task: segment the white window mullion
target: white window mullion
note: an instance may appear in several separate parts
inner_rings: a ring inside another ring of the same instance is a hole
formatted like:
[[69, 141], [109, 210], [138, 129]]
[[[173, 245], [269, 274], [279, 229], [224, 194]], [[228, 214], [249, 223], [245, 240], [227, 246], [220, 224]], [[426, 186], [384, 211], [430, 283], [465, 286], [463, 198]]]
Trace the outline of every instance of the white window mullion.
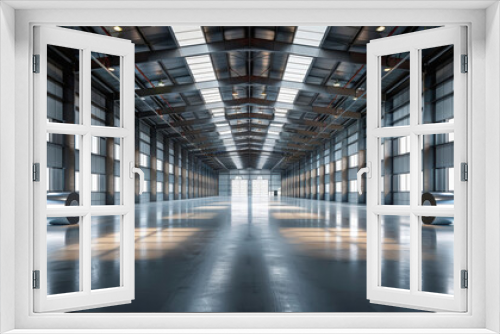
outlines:
[[[415, 48], [410, 51], [410, 127], [412, 130], [409, 137], [410, 143], [410, 207], [413, 209], [417, 207], [419, 203], [419, 197], [420, 162], [421, 158], [419, 152], [418, 135], [413, 131], [419, 122], [419, 118], [421, 102], [421, 97], [420, 62], [420, 52]], [[419, 218], [411, 209], [410, 218], [410, 289], [411, 293], [415, 293], [419, 291], [420, 273], [420, 250], [421, 246], [420, 237], [420, 229]]]
[[[83, 206], [90, 207], [91, 203], [91, 162], [92, 136], [89, 131], [91, 124], [91, 49], [84, 49], [81, 61], [83, 67], [80, 75], [81, 79], [81, 86], [82, 90], [80, 94], [80, 100], [82, 104], [82, 112], [80, 112], [83, 126], [87, 127], [87, 131], [83, 136], [82, 148], [80, 154], [80, 160], [82, 165], [82, 169], [80, 173], [82, 180], [81, 197]], [[90, 293], [91, 289], [91, 219], [90, 212], [88, 211], [82, 218], [82, 242], [80, 246], [81, 260], [83, 269], [81, 275], [83, 279], [83, 292]]]

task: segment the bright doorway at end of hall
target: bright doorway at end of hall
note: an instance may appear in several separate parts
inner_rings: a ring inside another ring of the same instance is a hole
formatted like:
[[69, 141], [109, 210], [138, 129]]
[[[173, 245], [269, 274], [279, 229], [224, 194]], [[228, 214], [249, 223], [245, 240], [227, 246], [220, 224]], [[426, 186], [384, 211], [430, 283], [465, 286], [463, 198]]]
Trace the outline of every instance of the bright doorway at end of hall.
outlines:
[[269, 192], [269, 182], [268, 180], [260, 179], [255, 179], [257, 180], [252, 180], [251, 191], [252, 196], [268, 196]]

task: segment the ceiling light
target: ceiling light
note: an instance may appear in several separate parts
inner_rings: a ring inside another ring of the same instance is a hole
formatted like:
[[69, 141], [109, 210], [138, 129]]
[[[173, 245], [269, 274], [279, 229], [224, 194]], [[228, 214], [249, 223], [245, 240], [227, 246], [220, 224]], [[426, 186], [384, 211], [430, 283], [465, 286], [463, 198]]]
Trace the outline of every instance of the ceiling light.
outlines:
[[160, 81], [158, 84], [159, 87], [164, 87], [165, 85], [163, 81]]
[[272, 131], [268, 131], [268, 134], [277, 135], [279, 135], [279, 132]]
[[116, 70], [112, 67], [108, 67], [108, 69], [107, 67], [108, 71], [114, 72]]
[[387, 28], [385, 26], [380, 26], [376, 28], [376, 31], [378, 32], [382, 32]]
[[336, 83], [333, 84], [334, 87], [340, 87], [341, 85], [341, 84], [338, 80], [334, 82]]
[[358, 98], [357, 97], [353, 97], [353, 99], [355, 102]]
[[145, 101], [146, 99], [146, 98], [142, 96], [141, 98], [140, 96], [140, 100]]
[[386, 72], [392, 71], [390, 70], [393, 68], [388, 67], [383, 70]]
[[224, 135], [232, 133], [231, 132], [231, 130], [226, 130], [228, 131], [223, 131], [219, 132], [220, 135]]
[[123, 30], [122, 27], [118, 26], [114, 26], [113, 29], [117, 32], [121, 32]]

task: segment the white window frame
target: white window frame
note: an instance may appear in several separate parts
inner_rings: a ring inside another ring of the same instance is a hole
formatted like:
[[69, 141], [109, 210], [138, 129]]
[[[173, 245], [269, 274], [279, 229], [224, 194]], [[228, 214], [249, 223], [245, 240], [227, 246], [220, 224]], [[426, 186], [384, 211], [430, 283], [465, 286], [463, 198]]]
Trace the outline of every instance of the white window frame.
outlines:
[[[33, 86], [34, 116], [33, 120], [34, 128], [33, 161], [39, 163], [41, 174], [40, 181], [33, 184], [33, 234], [33, 270], [39, 270], [39, 289], [33, 289], [34, 312], [64, 312], [127, 303], [134, 299], [134, 221], [135, 211], [133, 199], [134, 187], [134, 180], [123, 176], [122, 181], [125, 196], [121, 196], [121, 204], [104, 206], [91, 204], [91, 192], [100, 192], [104, 175], [91, 173], [91, 160], [93, 154], [100, 154], [100, 137], [105, 135], [121, 139], [124, 159], [133, 163], [134, 151], [134, 135], [133, 100], [128, 96], [133, 90], [134, 81], [132, 67], [134, 63], [134, 46], [128, 41], [102, 36], [97, 36], [64, 28], [41, 26], [35, 26], [34, 31], [34, 51], [40, 56], [39, 73], [33, 74]], [[79, 98], [80, 109], [88, 112], [80, 112], [81, 120], [77, 124], [55, 123], [47, 122], [47, 74], [48, 54], [47, 50], [49, 45], [62, 46], [80, 51], [80, 94], [86, 98]], [[52, 207], [47, 205], [46, 196], [46, 181], [44, 170], [47, 165], [47, 148], [45, 138], [48, 133], [82, 136], [82, 146], [80, 150], [80, 206]], [[49, 217], [66, 217], [68, 216], [81, 216], [78, 226], [80, 239], [79, 244], [79, 289], [75, 292], [48, 295], [47, 229], [45, 220]], [[119, 128], [96, 126], [91, 124], [91, 67], [91, 51], [118, 55], [121, 60], [121, 74], [120, 89], [122, 93], [120, 114], [124, 124]], [[92, 257], [91, 216], [103, 216], [120, 215], [120, 283], [117, 287], [93, 290], [91, 285], [92, 271], [91, 261]], [[121, 165], [120, 175], [125, 175], [130, 167]]]
[[[500, 81], [497, 75], [500, 58], [497, 53], [484, 51], [500, 46], [498, 30], [500, 26], [498, 7], [485, 9], [489, 4], [470, 1], [450, 2], [435, 1], [432, 8], [426, 7], [430, 3], [399, 3], [397, 10], [394, 3], [379, 1], [368, 5], [358, 2], [331, 4], [320, 9], [311, 3], [283, 3], [283, 8], [267, 9], [267, 15], [261, 15], [260, 2], [227, 5], [224, 10], [216, 9], [215, 5], [198, 6], [195, 10], [187, 4], [176, 8], [159, 8], [156, 2], [154, 10], [115, 9], [116, 3], [100, 2], [100, 6], [112, 9], [103, 16], [102, 8], [97, 9], [91, 1], [72, 4], [59, 2], [55, 5], [69, 7], [63, 10], [39, 11], [54, 5], [44, 1], [23, 4], [13, 1], [1, 4], [0, 37], [2, 52], [0, 56], [1, 76], [1, 129], [0, 154], [4, 161], [16, 161], [0, 165], [2, 204], [15, 206], [15, 211], [0, 210], [2, 221], [15, 219], [16, 224], [2, 224], [0, 236], [4, 251], [0, 252], [0, 263], [2, 267], [1, 304], [0, 314], [5, 330], [17, 328], [17, 333], [24, 333], [23, 328], [31, 328], [30, 333], [38, 333], [36, 329], [65, 328], [59, 333], [71, 333], [76, 328], [89, 328], [88, 333], [104, 333], [99, 328], [135, 329], [139, 323], [145, 328], [183, 328], [220, 329], [256, 328], [301, 328], [311, 332], [317, 329], [352, 328], [364, 328], [363, 333], [389, 332], [410, 333], [409, 328], [420, 328], [422, 333], [445, 333], [447, 329], [467, 328], [467, 333], [491, 333], [487, 328], [498, 332], [500, 325], [497, 316], [500, 308], [498, 283], [500, 266], [497, 258], [486, 254], [499, 254], [499, 228], [488, 221], [499, 221], [498, 205], [500, 177], [494, 173], [498, 165], [500, 138], [495, 135], [486, 143], [485, 129], [498, 134], [500, 102], [495, 99], [487, 100], [484, 94], [496, 95], [500, 87]], [[222, 25], [234, 22], [249, 25], [358, 25], [361, 21], [367, 25], [398, 25], [419, 26], [443, 24], [465, 24], [469, 26], [470, 36], [469, 54], [474, 56], [468, 66], [478, 74], [469, 77], [470, 90], [468, 102], [470, 108], [468, 133], [472, 133], [470, 140], [469, 181], [474, 180], [469, 190], [474, 199], [469, 205], [469, 216], [475, 227], [468, 244], [470, 252], [469, 267], [475, 274], [470, 277], [469, 298], [469, 311], [464, 314], [368, 314], [364, 313], [232, 315], [212, 314], [196, 315], [186, 314], [33, 314], [30, 288], [32, 263], [30, 259], [32, 213], [28, 208], [31, 204], [21, 200], [31, 193], [32, 185], [29, 177], [31, 165], [29, 154], [15, 154], [15, 152], [31, 152], [32, 108], [28, 97], [31, 93], [31, 28], [33, 24], [114, 25], [123, 22], [132, 25], [164, 25], [187, 24]], [[493, 174], [485, 183], [484, 165]], [[18, 189], [15, 199], [6, 200], [14, 188]], [[470, 122], [473, 115], [483, 112], [485, 116]], [[9, 5], [27, 8], [16, 13]], [[15, 123], [11, 113], [4, 113], [6, 109], [15, 110]], [[484, 72], [485, 58], [492, 68]], [[207, 9], [213, 9], [211, 16], [207, 15]], [[380, 5], [375, 11], [370, 5]], [[485, 23], [493, 29], [485, 30]], [[240, 10], [246, 5], [251, 10]], [[484, 144], [489, 152], [486, 158]], [[15, 76], [16, 86], [11, 84]], [[16, 178], [11, 177], [16, 169]], [[15, 147], [11, 139], [15, 136]], [[134, 7], [130, 2], [124, 5]]]
[[[457, 132], [461, 134], [454, 143], [454, 166], [468, 162], [466, 126], [467, 110], [467, 73], [461, 73], [461, 55], [467, 54], [467, 28], [458, 24], [448, 27], [442, 27], [416, 33], [385, 38], [370, 42], [367, 47], [367, 83], [372, 91], [367, 100], [367, 155], [373, 177], [367, 179], [367, 295], [372, 303], [398, 306], [409, 305], [417, 309], [463, 312], [467, 311], [467, 289], [461, 288], [461, 270], [468, 270], [467, 257], [467, 229], [470, 222], [467, 218], [467, 182], [460, 182], [460, 176], [456, 175], [454, 201], [454, 205], [450, 207], [438, 207], [422, 206], [420, 199], [421, 158], [422, 136], [428, 134]], [[453, 45], [454, 51], [453, 61], [454, 79], [454, 122], [429, 124], [424, 124], [421, 119], [422, 104], [421, 69], [421, 49], [447, 45]], [[422, 272], [421, 266], [422, 261], [421, 216], [454, 217], [453, 270], [454, 295], [425, 292], [421, 290]], [[382, 247], [380, 223], [383, 215], [408, 215], [410, 219], [410, 289], [396, 289], [383, 286], [381, 280], [383, 267], [381, 265]], [[381, 79], [382, 71], [381, 60], [383, 56], [410, 52], [410, 125], [384, 128], [381, 121]], [[380, 201], [380, 163], [382, 153], [378, 149], [383, 138], [404, 137], [398, 141], [398, 145], [409, 140], [410, 150], [410, 205], [383, 205]]]

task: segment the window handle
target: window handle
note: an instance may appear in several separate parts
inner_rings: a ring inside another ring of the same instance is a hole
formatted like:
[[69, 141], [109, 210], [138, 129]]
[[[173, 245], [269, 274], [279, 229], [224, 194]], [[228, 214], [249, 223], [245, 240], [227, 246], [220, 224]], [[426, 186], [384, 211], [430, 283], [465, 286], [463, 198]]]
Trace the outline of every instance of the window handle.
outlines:
[[358, 192], [361, 196], [363, 192], [363, 191], [361, 187], [361, 180], [362, 174], [366, 173], [367, 174], [367, 178], [371, 178], [371, 162], [367, 162], [367, 163], [366, 167], [359, 169], [358, 173], [357, 171], [357, 176]]
[[144, 173], [141, 169], [134, 166], [134, 162], [130, 162], [129, 167], [130, 165], [130, 178], [134, 180], [135, 174], [138, 174], [139, 178], [139, 194], [142, 194], [144, 191], [145, 185], [144, 178], [145, 180]]

